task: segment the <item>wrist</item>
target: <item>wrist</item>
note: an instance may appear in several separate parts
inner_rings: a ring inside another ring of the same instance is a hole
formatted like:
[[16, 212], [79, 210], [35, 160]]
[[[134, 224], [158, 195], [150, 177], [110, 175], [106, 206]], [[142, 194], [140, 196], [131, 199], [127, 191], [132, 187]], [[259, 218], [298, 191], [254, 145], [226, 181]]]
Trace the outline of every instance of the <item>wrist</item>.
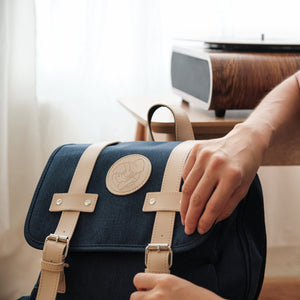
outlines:
[[230, 135], [236, 135], [240, 137], [247, 137], [248, 145], [250, 148], [255, 149], [255, 151], [258, 155], [257, 159], [261, 162], [266, 150], [270, 147], [273, 133], [273, 129], [270, 125], [266, 123], [263, 124], [259, 123], [252, 123], [247, 121], [237, 124], [229, 134]]

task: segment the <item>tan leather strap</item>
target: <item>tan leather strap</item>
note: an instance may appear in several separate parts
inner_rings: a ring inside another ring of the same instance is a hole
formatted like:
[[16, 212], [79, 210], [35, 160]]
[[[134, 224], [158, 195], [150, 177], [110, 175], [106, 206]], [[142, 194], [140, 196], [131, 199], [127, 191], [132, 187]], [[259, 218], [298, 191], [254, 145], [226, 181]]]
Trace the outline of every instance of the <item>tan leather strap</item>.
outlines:
[[[147, 267], [145, 272], [154, 273], [170, 273], [170, 269], [172, 262], [172, 251], [171, 247], [173, 235], [174, 224], [176, 211], [157, 211], [152, 234], [151, 243], [146, 247], [145, 256], [145, 262]], [[186, 160], [189, 153], [197, 141], [187, 141], [180, 144], [174, 148], [169, 157], [165, 170], [161, 189], [162, 197], [171, 197], [166, 201], [172, 201], [172, 193], [179, 192], [183, 169]], [[146, 201], [150, 201], [147, 198], [146, 196]]]
[[167, 211], [175, 211], [179, 212], [180, 211], [180, 207], [182, 194], [181, 192], [151, 192], [146, 194], [146, 196], [143, 208], [143, 212]]
[[176, 105], [172, 105], [156, 104], [151, 107], [148, 111], [148, 115], [147, 117], [149, 130], [152, 141], [154, 141], [154, 139], [151, 127], [151, 123], [152, 117], [154, 113], [157, 109], [161, 107], [165, 107], [169, 109], [172, 113], [174, 117], [175, 123], [175, 133], [176, 141], [180, 141], [193, 140], [195, 139], [193, 129], [190, 121], [187, 114], [186, 113], [180, 106]]
[[60, 284], [60, 292], [65, 292], [65, 282], [64, 271], [60, 269], [55, 271], [53, 270], [49, 270], [51, 264], [53, 267], [60, 264], [64, 264], [64, 258], [65, 244], [49, 240], [48, 239], [45, 243], [43, 251], [43, 258], [41, 264], [41, 273], [38, 294], [36, 299], [44, 300], [49, 299], [51, 300], [56, 298], [56, 295], [59, 288], [59, 282]]
[[97, 202], [98, 196], [97, 194], [89, 194], [85, 193], [79, 194], [64, 193], [60, 193], [58, 194], [54, 194], [53, 197], [51, 205], [49, 209], [50, 212], [70, 211], [89, 212], [94, 212], [95, 207]]
[[[115, 143], [116, 142], [110, 143], [105, 142], [103, 143], [93, 144], [86, 149], [82, 155], [78, 163], [75, 171], [67, 194], [55, 194], [51, 206], [56, 206], [65, 205], [65, 210], [63, 210], [57, 227], [55, 233], [48, 236], [45, 241], [41, 266], [41, 274], [38, 292], [36, 300], [55, 300], [57, 292], [65, 292], [65, 280], [63, 266], [65, 266], [64, 261], [68, 251], [69, 244], [73, 234], [81, 211], [87, 211], [92, 212], [93, 210], [79, 209], [83, 201], [83, 206], [95, 206], [98, 196], [93, 194], [86, 194], [86, 189], [97, 159], [103, 149], [107, 146]], [[75, 205], [71, 205], [72, 198], [75, 194]], [[70, 210], [74, 208], [74, 211]]]

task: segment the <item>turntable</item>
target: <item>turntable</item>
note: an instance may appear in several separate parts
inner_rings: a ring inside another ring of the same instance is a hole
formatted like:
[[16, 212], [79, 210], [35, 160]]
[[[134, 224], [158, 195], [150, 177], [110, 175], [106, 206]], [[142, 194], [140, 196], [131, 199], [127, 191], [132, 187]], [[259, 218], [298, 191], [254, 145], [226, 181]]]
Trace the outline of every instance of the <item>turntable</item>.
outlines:
[[184, 101], [195, 103], [205, 109], [210, 110], [215, 110], [216, 116], [223, 117], [227, 109], [254, 109], [259, 102], [269, 91], [286, 78], [300, 69], [300, 41], [296, 42], [290, 41], [283, 42], [279, 41], [239, 41], [235, 42], [227, 41], [208, 41], [199, 43], [193, 41], [188, 43], [184, 42], [173, 48], [171, 66], [171, 76], [172, 86], [175, 93], [180, 95]]

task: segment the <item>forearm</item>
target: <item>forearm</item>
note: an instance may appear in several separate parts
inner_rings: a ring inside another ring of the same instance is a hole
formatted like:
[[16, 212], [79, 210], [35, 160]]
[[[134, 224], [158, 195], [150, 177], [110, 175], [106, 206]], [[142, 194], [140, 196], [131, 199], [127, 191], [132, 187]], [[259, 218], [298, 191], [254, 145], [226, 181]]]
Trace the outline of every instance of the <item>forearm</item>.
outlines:
[[300, 71], [295, 74], [284, 81], [271, 91], [261, 102], [245, 122], [244, 122], [233, 130], [240, 130], [240, 127], [253, 132], [257, 139], [256, 143], [260, 144], [261, 148], [265, 150], [269, 147], [276, 145], [280, 143], [284, 143], [292, 139], [299, 134], [300, 122]]

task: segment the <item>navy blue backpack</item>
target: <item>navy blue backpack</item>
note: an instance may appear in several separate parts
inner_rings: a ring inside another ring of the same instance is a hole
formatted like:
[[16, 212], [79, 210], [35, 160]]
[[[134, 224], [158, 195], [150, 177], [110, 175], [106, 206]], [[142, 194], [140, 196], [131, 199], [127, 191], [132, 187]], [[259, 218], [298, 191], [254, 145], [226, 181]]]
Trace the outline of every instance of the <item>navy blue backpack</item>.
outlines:
[[128, 299], [135, 290], [132, 279], [136, 273], [145, 272], [169, 272], [210, 290], [227, 299], [246, 300], [257, 299], [263, 282], [266, 253], [266, 239], [262, 191], [258, 177], [254, 179], [247, 194], [229, 218], [215, 225], [208, 233], [201, 235], [196, 232], [190, 236], [185, 235], [178, 211], [180, 206], [181, 173], [187, 156], [195, 141], [185, 142], [131, 142], [107, 144], [83, 145], [75, 144], [61, 146], [53, 152], [44, 170], [37, 187], [25, 222], [25, 238], [32, 247], [43, 250], [40, 275], [30, 296], [20, 299], [57, 299], [68, 300], [85, 299], [94, 300], [102, 299], [113, 300]]

